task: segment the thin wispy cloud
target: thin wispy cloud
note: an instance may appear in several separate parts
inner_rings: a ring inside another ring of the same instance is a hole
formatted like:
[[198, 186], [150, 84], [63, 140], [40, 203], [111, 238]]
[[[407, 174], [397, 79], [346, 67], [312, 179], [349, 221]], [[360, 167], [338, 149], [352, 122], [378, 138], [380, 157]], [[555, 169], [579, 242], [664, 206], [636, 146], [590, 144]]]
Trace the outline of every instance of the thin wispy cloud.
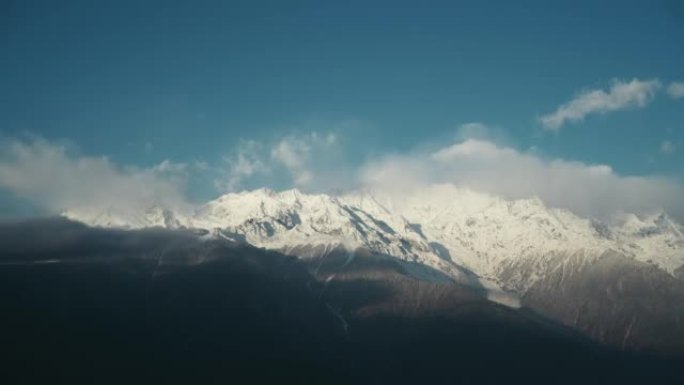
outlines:
[[670, 83], [667, 89], [667, 93], [671, 98], [676, 99], [684, 98], [684, 82], [674, 82]]
[[545, 129], [551, 131], [559, 131], [565, 124], [584, 120], [588, 116], [594, 114], [603, 114], [631, 108], [642, 108], [652, 101], [657, 90], [661, 88], [661, 82], [656, 79], [644, 80], [634, 79], [630, 81], [614, 80], [609, 89], [605, 90], [601, 89], [587, 90], [580, 93], [571, 100], [561, 105], [552, 113], [543, 116], [538, 119]]
[[187, 164], [174, 162], [168, 159], [166, 159], [154, 166], [153, 166], [152, 170], [161, 173], [173, 175], [182, 175], [187, 174], [189, 170], [189, 166]]
[[[222, 165], [218, 167], [215, 184], [220, 191], [227, 192], [239, 190], [256, 182], [266, 183], [275, 181], [302, 188], [311, 188], [316, 185], [320, 185], [325, 178], [326, 164], [332, 163], [336, 153], [335, 149], [338, 140], [336, 135], [330, 132], [326, 133], [312, 131], [307, 133], [292, 134], [260, 142], [252, 140], [242, 141], [231, 155], [224, 156]], [[342, 169], [343, 165], [337, 164]]]
[[275, 161], [285, 166], [293, 179], [293, 183], [298, 186], [307, 184], [312, 179], [312, 174], [308, 167], [308, 162], [310, 158], [311, 148], [309, 141], [291, 137], [280, 140], [271, 150], [271, 158]]
[[676, 151], [676, 147], [674, 143], [668, 140], [664, 140], [666, 141], [661, 142], [660, 148], [660, 152], [668, 155], [673, 153]]
[[269, 167], [261, 158], [261, 153], [263, 149], [261, 144], [253, 140], [241, 141], [235, 150], [235, 154], [223, 157], [223, 164], [218, 167], [217, 171], [218, 175], [214, 178], [214, 185], [220, 191], [234, 191], [240, 187], [244, 180], [265, 172], [269, 171]]

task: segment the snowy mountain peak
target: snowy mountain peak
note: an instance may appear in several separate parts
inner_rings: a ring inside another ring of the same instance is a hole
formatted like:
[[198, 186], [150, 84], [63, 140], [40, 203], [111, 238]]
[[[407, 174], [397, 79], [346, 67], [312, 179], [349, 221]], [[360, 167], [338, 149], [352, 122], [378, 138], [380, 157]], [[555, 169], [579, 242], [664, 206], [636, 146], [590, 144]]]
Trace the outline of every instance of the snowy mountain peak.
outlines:
[[277, 193], [266, 190], [258, 190], [252, 193], [227, 194], [199, 208], [195, 216], [188, 222], [188, 227], [215, 228], [244, 235], [248, 242], [262, 246], [271, 246], [275, 248], [284, 248], [311, 244], [344, 245], [355, 247], [366, 247], [372, 250], [409, 259], [419, 258], [421, 254], [430, 253], [430, 247], [405, 221], [390, 214], [371, 199], [363, 199], [347, 203], [344, 198], [334, 197], [322, 194], [304, 194], [295, 189]]
[[295, 189], [278, 192], [266, 189], [226, 194], [195, 209], [193, 213], [186, 215], [156, 206], [142, 212], [88, 211], [67, 211], [65, 216], [96, 226], [137, 228], [157, 226], [171, 228], [181, 227], [207, 229], [233, 239], [242, 239], [251, 244], [303, 257], [321, 257], [335, 250], [353, 251], [359, 248], [407, 261], [426, 265], [457, 280], [467, 281], [471, 279], [465, 271], [473, 272], [483, 280], [497, 280], [503, 268], [524, 260], [534, 260], [540, 263], [559, 254], [598, 258], [607, 251], [618, 252], [625, 256], [653, 264], [671, 273], [684, 264], [684, 238], [681, 227], [664, 213], [644, 218], [627, 214], [619, 226], [580, 217], [568, 211], [549, 207], [538, 198], [511, 200], [448, 185], [436, 185], [425, 189], [396, 196], [374, 192], [359, 192], [345, 195], [307, 194]]

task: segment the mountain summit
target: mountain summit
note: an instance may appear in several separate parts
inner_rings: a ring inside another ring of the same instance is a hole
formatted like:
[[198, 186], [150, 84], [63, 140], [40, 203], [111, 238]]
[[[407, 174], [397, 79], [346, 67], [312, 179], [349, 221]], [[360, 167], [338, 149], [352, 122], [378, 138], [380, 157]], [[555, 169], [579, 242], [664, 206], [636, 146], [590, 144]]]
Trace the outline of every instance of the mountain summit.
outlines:
[[466, 270], [484, 278], [498, 280], [502, 269], [513, 263], [532, 258], [541, 259], [558, 253], [587, 255], [597, 257], [608, 251], [619, 253], [628, 258], [651, 264], [673, 276], [684, 264], [684, 229], [664, 213], [643, 217], [626, 213], [614, 224], [580, 217], [566, 210], [548, 207], [538, 198], [511, 200], [448, 185], [435, 185], [427, 189], [397, 198], [392, 196], [367, 192], [334, 196], [323, 194], [305, 194], [295, 189], [279, 192], [267, 189], [226, 194], [197, 208], [191, 213], [176, 212], [170, 209], [154, 206], [143, 212], [125, 215], [107, 210], [100, 212], [69, 210], [62, 214], [66, 217], [92, 226], [136, 229], [150, 227], [205, 229], [216, 235], [242, 240], [253, 245], [310, 258], [325, 256], [328, 251], [339, 248], [352, 252], [359, 248], [408, 261], [425, 264], [458, 280]]
[[[226, 194], [187, 213], [156, 206], [142, 212], [124, 214], [107, 210], [100, 212], [66, 211], [64, 216], [93, 226], [135, 229], [150, 227], [199, 229], [208, 237], [243, 243], [301, 258], [323, 282], [342, 278], [344, 269], [359, 257], [380, 258], [398, 265], [405, 274], [419, 281], [460, 285], [483, 293], [489, 300], [515, 308], [522, 306], [581, 330], [594, 338], [617, 346], [676, 350], [684, 345], [684, 310], [679, 305], [684, 298], [684, 228], [663, 213], [647, 216], [623, 214], [612, 222], [580, 217], [567, 210], [549, 207], [538, 198], [511, 200], [449, 185], [434, 185], [419, 191], [410, 191], [397, 195], [361, 191], [344, 195], [308, 194], [295, 190], [277, 192], [266, 189]], [[328, 261], [342, 259], [336, 271], [319, 274], [320, 267]]]

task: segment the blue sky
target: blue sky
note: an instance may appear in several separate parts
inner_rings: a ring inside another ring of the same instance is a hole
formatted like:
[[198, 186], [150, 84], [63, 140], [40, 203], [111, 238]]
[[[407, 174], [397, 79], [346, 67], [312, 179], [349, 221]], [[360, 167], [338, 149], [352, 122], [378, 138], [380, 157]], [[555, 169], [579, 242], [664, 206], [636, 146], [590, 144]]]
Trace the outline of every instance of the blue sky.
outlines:
[[[664, 176], [680, 182], [684, 177], [684, 99], [667, 92], [672, 83], [684, 81], [684, 5], [677, 1], [448, 1], [440, 2], [224, 1], [29, 1], [4, 1], [0, 13], [0, 136], [5, 143], [35, 137], [50, 143], [66, 143], [76, 157], [108, 157], [116, 167], [152, 168], [167, 159], [176, 164], [199, 165], [188, 181], [189, 196], [204, 200], [222, 192], [215, 182], [221, 172], [213, 170], [209, 178], [201, 172], [232, 163], [246, 143], [275, 147], [283, 137], [308, 138], [308, 148], [323, 148], [325, 134], [334, 133], [340, 170], [357, 167], [382, 154], [409, 153], [457, 139], [462, 125], [478, 121], [488, 127], [489, 140], [548, 160], [559, 159], [610, 166], [617, 175]], [[622, 105], [587, 112], [582, 120], [565, 122], [559, 129], [548, 129], [540, 119], [582, 95], [633, 81], [658, 83]], [[25, 192], [6, 183], [0, 198], [0, 210], [16, 210]], [[286, 178], [261, 178], [244, 185], [270, 184], [279, 189], [295, 182]], [[261, 150], [273, 158], [274, 150]]]

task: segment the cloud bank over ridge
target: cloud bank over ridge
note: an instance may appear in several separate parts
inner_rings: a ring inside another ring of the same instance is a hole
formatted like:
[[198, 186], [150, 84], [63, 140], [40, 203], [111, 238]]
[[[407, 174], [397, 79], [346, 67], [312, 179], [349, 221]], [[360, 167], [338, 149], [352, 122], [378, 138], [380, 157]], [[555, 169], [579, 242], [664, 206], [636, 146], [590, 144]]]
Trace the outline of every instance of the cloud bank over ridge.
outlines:
[[412, 189], [421, 189], [428, 185], [447, 183], [512, 199], [520, 199], [537, 196], [550, 206], [568, 209], [583, 216], [607, 218], [618, 212], [646, 213], [659, 210], [665, 210], [679, 219], [684, 218], [683, 202], [684, 186], [677, 181], [657, 176], [620, 176], [609, 165], [591, 164], [561, 159], [546, 159], [531, 152], [524, 152], [482, 139], [467, 139], [441, 148], [408, 154], [388, 155], [366, 164], [359, 173], [363, 185], [371, 189], [403, 194]]
[[[265, 187], [275, 188], [296, 187], [305, 191], [335, 193], [363, 189], [402, 195], [435, 184], [450, 184], [512, 199], [538, 197], [551, 206], [565, 208], [584, 216], [605, 218], [619, 212], [645, 213], [663, 209], [681, 221], [684, 217], [684, 187], [680, 181], [657, 176], [621, 176], [608, 165], [584, 163], [570, 160], [546, 158], [533, 151], [522, 151], [488, 138], [486, 134], [497, 131], [478, 122], [463, 125], [453, 143], [401, 153], [379, 155], [353, 165], [344, 160], [345, 145], [338, 134], [309, 132], [311, 133], [280, 137], [267, 143], [252, 141], [240, 141], [235, 151], [218, 164], [207, 166], [215, 179], [217, 195], [246, 188]], [[55, 213], [68, 209], [91, 210], [143, 210], [155, 205], [186, 209], [191, 206], [184, 196], [185, 181], [194, 168], [166, 160], [153, 167], [145, 168], [116, 165], [106, 158], [82, 156], [68, 150], [65, 146], [39, 139], [31, 141], [11, 141], [5, 145], [4, 156], [0, 157], [0, 187]]]
[[146, 209], [154, 205], [159, 205], [182, 209], [187, 206], [183, 193], [185, 176], [188, 171], [187, 166], [166, 160], [151, 168], [123, 167], [115, 164], [105, 157], [92, 157], [79, 155], [69, 150], [68, 146], [39, 139], [25, 141], [13, 140], [1, 145], [2, 151], [0, 158], [0, 189], [8, 190], [19, 197], [30, 201], [52, 213], [57, 213], [69, 209], [126, 212]]

